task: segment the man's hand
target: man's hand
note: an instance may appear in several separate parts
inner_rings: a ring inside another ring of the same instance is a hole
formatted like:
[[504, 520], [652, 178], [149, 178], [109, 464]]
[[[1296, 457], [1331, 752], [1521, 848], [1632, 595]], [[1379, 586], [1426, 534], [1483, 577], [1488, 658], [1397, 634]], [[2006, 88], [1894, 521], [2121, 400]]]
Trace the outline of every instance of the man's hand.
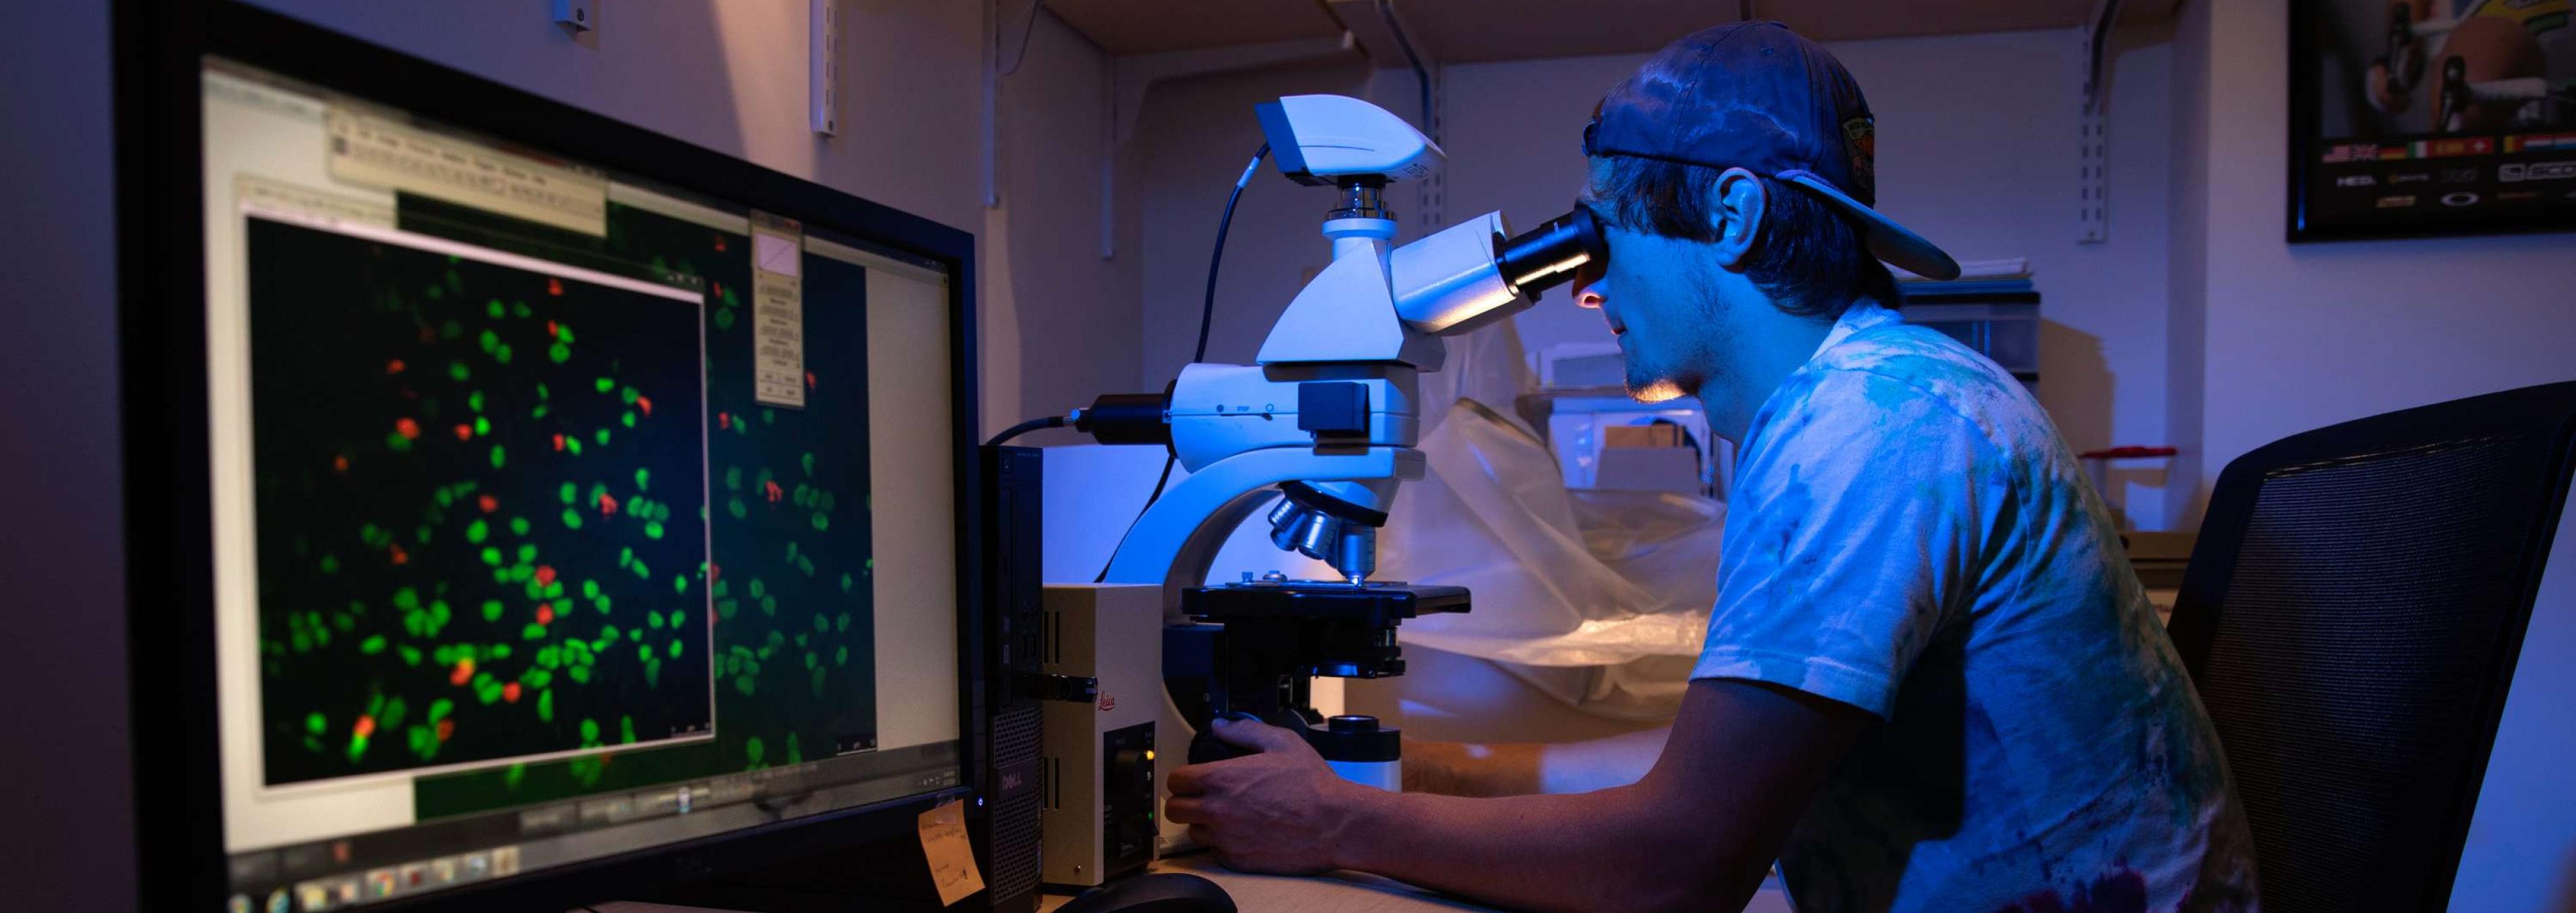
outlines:
[[1338, 867], [1333, 853], [1347, 818], [1345, 810], [1366, 788], [1337, 777], [1298, 733], [1268, 724], [1217, 719], [1212, 734], [1227, 743], [1260, 752], [1249, 756], [1176, 769], [1166, 781], [1172, 796], [1164, 806], [1167, 819], [1189, 825], [1189, 838], [1214, 849], [1221, 864], [1243, 871], [1306, 875]]

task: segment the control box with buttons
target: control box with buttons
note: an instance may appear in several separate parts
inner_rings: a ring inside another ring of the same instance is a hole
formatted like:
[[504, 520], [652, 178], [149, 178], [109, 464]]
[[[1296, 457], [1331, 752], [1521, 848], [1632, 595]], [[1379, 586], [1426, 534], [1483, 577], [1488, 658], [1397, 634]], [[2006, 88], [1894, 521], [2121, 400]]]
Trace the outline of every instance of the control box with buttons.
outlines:
[[1049, 682], [1092, 681], [1091, 700], [1048, 699], [1042, 707], [1041, 807], [1042, 881], [1051, 886], [1082, 889], [1146, 867], [1155, 850], [1155, 726], [1164, 704], [1160, 680], [1163, 588], [1154, 585], [1046, 584], [1042, 592], [1041, 667]]

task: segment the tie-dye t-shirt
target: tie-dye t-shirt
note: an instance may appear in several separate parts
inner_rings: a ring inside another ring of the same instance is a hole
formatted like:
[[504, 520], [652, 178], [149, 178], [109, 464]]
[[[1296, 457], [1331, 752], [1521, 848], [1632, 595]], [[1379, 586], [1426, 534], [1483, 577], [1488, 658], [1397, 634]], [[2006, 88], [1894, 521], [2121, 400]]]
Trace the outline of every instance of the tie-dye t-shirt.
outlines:
[[1789, 894], [1800, 910], [2052, 913], [2253, 909], [2251, 849], [2210, 724], [2122, 549], [2107, 510], [2041, 408], [2012, 376], [1953, 340], [1871, 304], [1848, 311], [1820, 347], [1759, 409], [1741, 447], [1712, 620], [1693, 677], [1761, 680], [1853, 705], [1883, 718], [1833, 774], [1793, 830], [1779, 861]]

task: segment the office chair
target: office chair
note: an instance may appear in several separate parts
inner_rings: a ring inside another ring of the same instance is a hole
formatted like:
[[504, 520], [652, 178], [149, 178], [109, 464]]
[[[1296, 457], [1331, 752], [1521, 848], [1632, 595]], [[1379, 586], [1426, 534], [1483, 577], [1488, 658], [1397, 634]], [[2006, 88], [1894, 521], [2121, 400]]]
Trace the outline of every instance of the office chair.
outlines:
[[2539, 582], [2576, 461], [2576, 382], [2531, 387], [2385, 414], [2287, 437], [2234, 460], [2220, 476], [2168, 628], [2214, 724], [2251, 828], [2262, 904], [2270, 912], [2445, 909]]

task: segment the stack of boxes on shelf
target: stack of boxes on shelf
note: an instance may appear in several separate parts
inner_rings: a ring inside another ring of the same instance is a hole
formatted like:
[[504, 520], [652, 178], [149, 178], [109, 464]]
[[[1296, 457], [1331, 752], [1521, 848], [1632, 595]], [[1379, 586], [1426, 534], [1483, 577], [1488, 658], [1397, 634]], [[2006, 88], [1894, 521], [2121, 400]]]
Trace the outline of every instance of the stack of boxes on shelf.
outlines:
[[1970, 346], [2012, 373], [2036, 394], [2039, 356], [2040, 296], [2035, 289], [2026, 257], [1962, 262], [1960, 278], [1938, 282], [1895, 269], [1902, 310], [1908, 322], [1942, 331]]

